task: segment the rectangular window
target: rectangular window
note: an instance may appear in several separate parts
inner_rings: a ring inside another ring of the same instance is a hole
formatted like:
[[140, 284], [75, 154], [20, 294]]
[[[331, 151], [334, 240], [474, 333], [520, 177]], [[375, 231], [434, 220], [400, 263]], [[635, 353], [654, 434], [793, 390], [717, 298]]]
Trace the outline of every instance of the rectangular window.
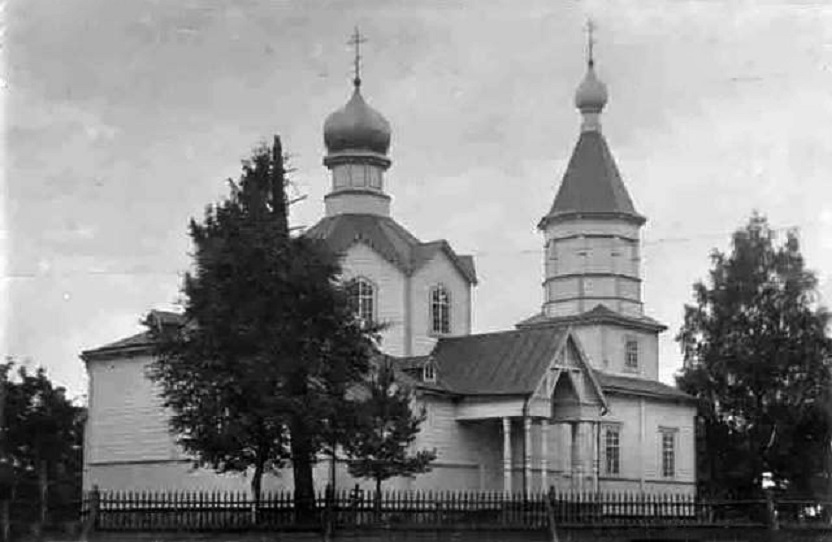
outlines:
[[638, 342], [637, 337], [629, 336], [626, 338], [625, 355], [625, 367], [629, 369], [638, 369]]
[[605, 471], [606, 475], [620, 475], [620, 428], [616, 427], [606, 427], [604, 435]]
[[663, 430], [660, 432], [661, 438], [661, 468], [662, 476], [666, 478], [671, 478], [675, 476], [675, 442], [676, 434], [675, 430]]
[[583, 294], [587, 296], [593, 295], [594, 291], [594, 286], [592, 278], [583, 278]]

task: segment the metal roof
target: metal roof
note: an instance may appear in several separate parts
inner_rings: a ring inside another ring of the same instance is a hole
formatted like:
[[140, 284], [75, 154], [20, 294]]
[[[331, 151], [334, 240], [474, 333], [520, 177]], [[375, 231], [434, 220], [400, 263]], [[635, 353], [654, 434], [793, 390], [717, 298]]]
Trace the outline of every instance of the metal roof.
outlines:
[[645, 218], [637, 212], [622, 180], [617, 166], [603, 135], [597, 131], [583, 131], [574, 149], [551, 209], [541, 221], [540, 225], [541, 229], [550, 221], [568, 217], [600, 215], [624, 218], [640, 224], [645, 223]]

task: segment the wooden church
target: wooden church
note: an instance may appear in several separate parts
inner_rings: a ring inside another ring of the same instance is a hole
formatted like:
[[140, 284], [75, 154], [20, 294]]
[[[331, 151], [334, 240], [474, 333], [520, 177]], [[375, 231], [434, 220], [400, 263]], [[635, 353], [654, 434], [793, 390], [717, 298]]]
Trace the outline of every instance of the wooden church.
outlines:
[[[659, 381], [658, 336], [666, 327], [644, 314], [641, 296], [640, 230], [646, 219], [636, 211], [601, 130], [600, 115], [607, 101], [607, 89], [599, 79], [590, 56], [585, 77], [576, 91], [575, 104], [582, 116], [579, 137], [551, 207], [539, 221], [545, 264], [542, 310], [505, 331], [471, 334], [471, 291], [478, 281], [472, 256], [458, 254], [446, 240], [423, 242], [394, 219], [385, 185], [392, 129], [385, 118], [365, 102], [357, 76], [351, 99], [324, 123], [325, 165], [331, 172], [331, 189], [325, 197], [325, 216], [305, 234], [323, 239], [340, 254], [361, 318], [389, 323], [381, 347], [395, 360], [403, 378], [413, 385], [428, 415], [415, 446], [437, 449], [438, 457], [431, 472], [412, 479], [392, 479], [385, 487], [445, 490], [536, 491], [553, 486], [559, 490], [691, 493], [695, 491], [694, 423], [695, 407], [690, 397]], [[247, 489], [247, 477], [194, 468], [167, 431], [166, 414], [144, 370], [151, 361], [151, 345], [144, 333], [81, 353], [89, 375], [89, 415], [85, 435], [84, 486], [112, 490]], [[264, 481], [264, 489], [292, 486], [291, 469]], [[354, 486], [343, 463], [336, 470], [339, 487]], [[327, 484], [329, 465], [319, 464], [315, 483]], [[157, 318], [177, 320], [176, 314], [156, 312]]]

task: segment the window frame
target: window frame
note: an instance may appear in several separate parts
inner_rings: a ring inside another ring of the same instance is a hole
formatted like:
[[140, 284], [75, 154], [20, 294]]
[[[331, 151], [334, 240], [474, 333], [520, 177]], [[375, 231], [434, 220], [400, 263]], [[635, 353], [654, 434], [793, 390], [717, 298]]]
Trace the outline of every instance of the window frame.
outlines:
[[[602, 426], [603, 435], [604, 475], [610, 477], [621, 477], [621, 438], [622, 428], [621, 424], [606, 424]], [[611, 457], [610, 450], [614, 448], [614, 471], [611, 467]], [[615, 442], [612, 446], [609, 438], [611, 435], [615, 435]]]
[[422, 368], [422, 381], [430, 383], [436, 383], [436, 368], [433, 359], [428, 359], [424, 364]]
[[624, 369], [630, 371], [639, 371], [639, 341], [636, 335], [629, 334], [625, 336], [624, 361]]
[[[672, 479], [677, 477], [678, 450], [677, 439], [678, 430], [675, 428], [659, 428], [659, 470], [662, 479]], [[669, 447], [665, 445], [669, 442]]]
[[[364, 276], [357, 276], [350, 279], [347, 283], [347, 291], [349, 298], [349, 302], [354, 308], [356, 316], [363, 322], [368, 325], [375, 323], [377, 320], [377, 286], [373, 281]], [[356, 297], [356, 302], [353, 301], [353, 295], [350, 290], [353, 285], [357, 286], [358, 290]], [[365, 304], [369, 301], [369, 311], [365, 311]], [[362, 287], [368, 288], [370, 292], [362, 291]], [[369, 312], [369, 318], [367, 317], [366, 312]]]
[[[440, 283], [430, 288], [429, 293], [429, 326], [430, 334], [436, 336], [449, 335], [451, 332], [451, 295], [449, 290], [445, 285]], [[444, 299], [437, 299], [437, 294], [444, 293]]]

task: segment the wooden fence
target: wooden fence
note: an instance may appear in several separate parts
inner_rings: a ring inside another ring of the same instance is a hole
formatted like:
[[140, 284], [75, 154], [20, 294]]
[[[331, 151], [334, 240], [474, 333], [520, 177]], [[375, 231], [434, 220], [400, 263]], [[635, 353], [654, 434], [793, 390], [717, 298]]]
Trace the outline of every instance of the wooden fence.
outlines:
[[757, 527], [767, 526], [777, 521], [830, 524], [832, 503], [801, 502], [776, 503], [764, 500], [707, 501], [681, 495], [582, 493], [538, 493], [525, 496], [517, 494], [473, 492], [388, 491], [378, 495], [356, 489], [317, 494], [312, 502], [298, 502], [290, 491], [265, 493], [257, 504], [246, 493], [192, 492], [115, 492], [93, 491], [85, 496], [82, 513], [92, 529], [140, 531], [176, 530], [191, 531], [274, 530], [377, 527], [477, 529], [545, 529], [555, 525], [564, 527], [587, 526], [715, 526], [723, 525]]

